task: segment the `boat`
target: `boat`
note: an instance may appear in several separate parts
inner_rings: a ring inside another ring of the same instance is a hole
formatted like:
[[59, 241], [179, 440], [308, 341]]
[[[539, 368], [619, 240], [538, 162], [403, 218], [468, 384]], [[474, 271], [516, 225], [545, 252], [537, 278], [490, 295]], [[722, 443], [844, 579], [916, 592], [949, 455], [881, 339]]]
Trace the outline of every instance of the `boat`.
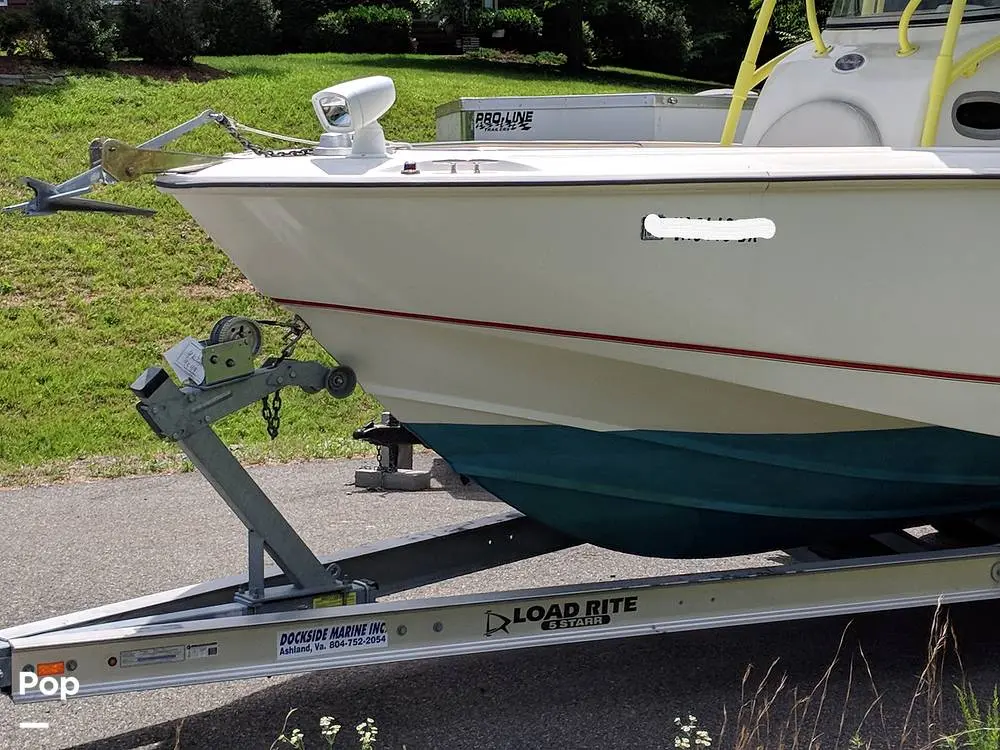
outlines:
[[[103, 142], [103, 166], [121, 179], [153, 170], [158, 189], [176, 198], [261, 293], [302, 318], [325, 351], [356, 373], [360, 385], [455, 470], [535, 521], [599, 547], [652, 557], [710, 558], [801, 547], [1000, 510], [1000, 335], [996, 323], [1000, 259], [990, 221], [1000, 188], [1000, 2], [839, 0], [821, 30], [813, 1], [804, 4], [812, 39], [761, 66], [757, 60], [776, 2], [765, 0], [735, 83], [722, 137], [711, 142], [473, 142], [406, 144], [389, 141], [378, 121], [396, 101], [394, 81], [381, 75], [336, 84], [311, 97], [323, 133], [316, 148], [279, 158], [247, 153], [158, 170], [118, 141]], [[734, 139], [748, 98], [760, 86], [741, 140]]]

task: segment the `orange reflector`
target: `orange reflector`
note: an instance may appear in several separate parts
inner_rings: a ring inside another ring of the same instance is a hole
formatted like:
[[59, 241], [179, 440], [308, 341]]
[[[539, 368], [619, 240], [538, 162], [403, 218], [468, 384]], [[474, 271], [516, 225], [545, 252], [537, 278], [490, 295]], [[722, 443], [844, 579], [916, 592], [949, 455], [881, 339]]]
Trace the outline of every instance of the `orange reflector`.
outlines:
[[36, 674], [40, 677], [61, 675], [65, 673], [65, 666], [64, 662], [60, 661], [59, 662], [43, 663], [36, 664]]

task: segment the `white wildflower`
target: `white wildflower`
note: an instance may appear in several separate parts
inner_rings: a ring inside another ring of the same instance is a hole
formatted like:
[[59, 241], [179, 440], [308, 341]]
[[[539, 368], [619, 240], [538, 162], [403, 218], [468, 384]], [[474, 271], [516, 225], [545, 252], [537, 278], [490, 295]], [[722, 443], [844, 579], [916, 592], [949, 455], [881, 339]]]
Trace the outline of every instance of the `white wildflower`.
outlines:
[[327, 742], [330, 747], [332, 747], [336, 737], [343, 726], [334, 723], [335, 721], [334, 717], [325, 716], [320, 718], [321, 735]]
[[371, 750], [376, 741], [378, 730], [373, 719], [369, 717], [363, 722], [356, 726], [356, 730], [359, 736], [362, 750]]

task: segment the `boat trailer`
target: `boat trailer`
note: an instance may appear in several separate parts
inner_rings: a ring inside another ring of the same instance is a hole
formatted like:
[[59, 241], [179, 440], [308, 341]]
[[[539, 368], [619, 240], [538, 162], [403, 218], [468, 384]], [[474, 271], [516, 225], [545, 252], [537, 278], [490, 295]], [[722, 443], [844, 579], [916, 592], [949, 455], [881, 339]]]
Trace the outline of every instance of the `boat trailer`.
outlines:
[[[131, 385], [139, 414], [162, 440], [176, 443], [247, 529], [247, 573], [184, 587], [0, 630], [0, 691], [17, 703], [140, 691], [166, 687], [319, 671], [340, 667], [424, 659], [751, 624], [1000, 599], [1000, 527], [989, 519], [953, 521], [946, 531], [961, 538], [961, 546], [933, 545], [904, 531], [875, 535], [845, 545], [789, 550], [789, 563], [752, 569], [518, 590], [387, 603], [378, 598], [576, 546], [582, 543], [513, 511], [319, 557], [313, 553], [214, 431], [214, 422], [259, 402], [272, 438], [278, 434], [281, 389], [292, 388], [336, 398], [348, 398], [358, 384], [351, 368], [293, 359], [295, 345], [309, 330], [299, 318], [286, 323], [227, 316], [203, 340], [187, 337], [164, 354], [179, 383], [162, 366], [145, 369]], [[136, 175], [107, 166], [118, 142], [94, 141], [90, 169], [58, 185], [26, 178], [36, 197], [5, 209], [38, 216], [69, 209], [148, 215], [151, 211], [81, 198], [95, 186]], [[379, 479], [363, 486], [388, 486], [384, 476], [406, 471], [418, 438], [389, 414], [353, 433], [379, 449]], [[215, 121], [240, 140], [237, 123], [210, 110], [140, 146], [139, 170], [202, 164], [206, 156], [158, 152], [160, 146], [201, 125]], [[258, 362], [264, 325], [287, 327], [281, 355]], [[419, 489], [421, 483], [399, 480], [397, 489]], [[265, 568], [264, 552], [276, 563]]]
[[[345, 399], [357, 388], [350, 368], [294, 359], [291, 350], [308, 329], [297, 319], [289, 323], [283, 352], [256, 365], [262, 324], [278, 323], [229, 316], [218, 323], [205, 341], [188, 337], [164, 354], [181, 383], [160, 367], [148, 367], [131, 385], [138, 411], [158, 437], [177, 444], [247, 528], [247, 573], [0, 630], [0, 690], [17, 703], [81, 697], [355, 666], [741, 625], [995, 599], [1000, 597], [1000, 550], [988, 528], [977, 527], [978, 546], [938, 549], [904, 532], [876, 535], [855, 549], [789, 550], [793, 562], [769, 567], [383, 603], [377, 598], [572, 547], [581, 543], [513, 511], [317, 558], [215, 433], [214, 422], [294, 386], [308, 393]], [[381, 429], [373, 422], [354, 434], [382, 448], [420, 442], [394, 419]], [[277, 566], [264, 568], [265, 551]]]

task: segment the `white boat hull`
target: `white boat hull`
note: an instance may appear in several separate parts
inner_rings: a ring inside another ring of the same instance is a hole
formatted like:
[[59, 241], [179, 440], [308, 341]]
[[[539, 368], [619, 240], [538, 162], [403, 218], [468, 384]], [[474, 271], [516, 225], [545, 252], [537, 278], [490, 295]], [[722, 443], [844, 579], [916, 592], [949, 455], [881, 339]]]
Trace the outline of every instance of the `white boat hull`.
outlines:
[[[905, 421], [996, 434], [1000, 427], [1000, 334], [994, 322], [1000, 258], [988, 233], [970, 230], [956, 239], [953, 226], [977, 227], [994, 206], [1000, 182], [970, 183], [793, 183], [777, 185], [520, 187], [418, 191], [402, 189], [331, 190], [218, 188], [176, 194], [263, 293], [301, 311], [333, 355], [356, 369], [366, 387], [381, 398], [399, 389], [422, 391], [408, 371], [384, 372], [373, 363], [373, 348], [405, 344], [383, 339], [400, 326], [380, 324], [377, 342], [353, 333], [370, 325], [366, 318], [435, 321], [415, 339], [418, 347], [438, 329], [504, 331], [531, 349], [557, 349], [835, 405]], [[768, 217], [777, 227], [774, 239], [756, 242], [705, 242], [640, 239], [642, 218], [649, 214], [689, 217]], [[509, 372], [485, 379], [462, 373], [440, 391], [465, 401], [495, 403], [497, 381], [512, 382]], [[324, 329], [318, 310], [352, 312], [352, 320]], [[626, 419], [596, 419], [569, 406], [565, 418], [632, 427]], [[443, 350], [468, 367], [475, 350], [446, 343]], [[525, 381], [532, 392], [548, 369]], [[527, 395], [515, 394], [510, 409], [522, 408]]]
[[[1000, 187], [993, 172], [972, 172], [950, 157], [871, 150], [817, 173], [824, 152], [740, 153], [687, 149], [648, 154], [628, 149], [566, 163], [580, 170], [555, 181], [534, 177], [532, 156], [516, 150], [496, 153], [507, 184], [485, 171], [451, 177], [437, 153], [417, 154], [419, 180], [408, 185], [399, 161], [309, 160], [307, 176], [287, 158], [267, 183], [254, 183], [251, 160], [160, 179], [263, 293], [304, 317], [325, 350], [356, 371], [361, 385], [458, 470], [528, 515], [591, 543], [628, 552], [669, 557], [712, 557], [798, 546], [1000, 508], [1000, 474], [997, 470], [1000, 356], [992, 321], [1000, 259], [983, 227]], [[617, 167], [646, 175], [598, 177], [586, 173]], [[673, 231], [731, 241], [650, 238]], [[675, 170], [652, 176], [643, 156]], [[684, 174], [684, 163], [701, 162], [699, 180]], [[546, 154], [552, 173], [562, 154]], [[954, 226], [976, 227], [955, 239]]]

